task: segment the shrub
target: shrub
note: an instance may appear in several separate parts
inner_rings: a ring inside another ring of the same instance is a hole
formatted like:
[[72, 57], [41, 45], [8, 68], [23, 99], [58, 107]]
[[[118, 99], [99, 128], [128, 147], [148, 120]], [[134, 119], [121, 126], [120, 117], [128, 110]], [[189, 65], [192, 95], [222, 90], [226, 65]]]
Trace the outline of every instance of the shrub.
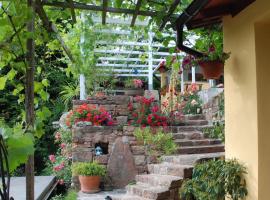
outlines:
[[224, 143], [225, 139], [225, 124], [222, 122], [217, 122], [219, 121], [215, 122], [214, 121], [213, 127], [205, 128], [204, 127], [203, 132], [205, 135], [207, 137], [215, 139], [219, 139], [223, 141]]
[[148, 98], [141, 96], [139, 96], [135, 98], [135, 103], [139, 106], [135, 106], [131, 103], [129, 103], [128, 108], [131, 113], [130, 119], [131, 118], [133, 119], [128, 123], [133, 125], [138, 126], [138, 125], [143, 127], [148, 126], [155, 127], [159, 126], [163, 126], [163, 127], [168, 125], [168, 120], [166, 116], [161, 112], [159, 104], [158, 104], [154, 102], [154, 98]]
[[91, 176], [105, 176], [106, 174], [106, 170], [104, 166], [97, 164], [99, 163], [93, 162], [89, 163], [83, 162], [77, 162], [79, 163], [74, 163], [72, 166], [72, 171], [74, 174], [74, 175]]
[[154, 130], [149, 127], [145, 127], [147, 128], [139, 128], [135, 129], [134, 134], [137, 140], [143, 142], [145, 146], [148, 146], [148, 150], [150, 154], [154, 152], [152, 151], [157, 151], [166, 154], [171, 154], [175, 152], [177, 147], [176, 148], [176, 144], [174, 142], [172, 134], [166, 133], [164, 133], [161, 129], [155, 130]]
[[43, 174], [46, 175], [54, 175], [58, 178], [58, 183], [62, 185], [64, 184], [68, 186], [71, 184], [71, 176], [72, 178], [71, 168], [72, 152], [71, 154], [72, 148], [72, 135], [71, 130], [67, 129], [68, 130], [60, 129], [55, 133], [55, 142], [59, 147], [59, 149], [56, 154], [53, 154], [49, 156], [49, 158], [46, 163], [47, 167], [43, 170]]
[[246, 169], [243, 165], [239, 164], [237, 160], [233, 159], [231, 160], [213, 160], [196, 165], [193, 171], [193, 178], [184, 182], [181, 191], [181, 198], [188, 200], [196, 199], [197, 200], [222, 200], [226, 197], [235, 200], [242, 199], [247, 196], [247, 191], [246, 184], [245, 180], [243, 176], [247, 173]]

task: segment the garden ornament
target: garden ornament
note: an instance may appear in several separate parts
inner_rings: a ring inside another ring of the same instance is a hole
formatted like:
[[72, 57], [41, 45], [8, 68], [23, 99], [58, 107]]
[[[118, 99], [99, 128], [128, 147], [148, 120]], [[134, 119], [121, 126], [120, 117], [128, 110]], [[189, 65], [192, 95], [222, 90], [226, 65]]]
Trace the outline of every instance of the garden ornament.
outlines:
[[103, 152], [101, 147], [99, 146], [98, 145], [95, 149], [95, 153], [97, 157], [98, 156], [103, 155]]

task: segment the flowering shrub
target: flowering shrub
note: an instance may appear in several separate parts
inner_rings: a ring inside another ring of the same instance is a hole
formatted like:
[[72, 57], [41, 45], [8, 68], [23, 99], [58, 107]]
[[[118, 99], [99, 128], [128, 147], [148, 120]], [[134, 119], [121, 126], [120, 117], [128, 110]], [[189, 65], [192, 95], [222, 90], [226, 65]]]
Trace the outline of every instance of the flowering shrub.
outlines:
[[124, 84], [126, 88], [142, 88], [143, 86], [143, 81], [140, 79], [127, 79]]
[[143, 84], [142, 80], [138, 79], [133, 79], [133, 83], [135, 88], [142, 88]]
[[129, 103], [128, 108], [131, 113], [131, 116], [132, 120], [128, 123], [130, 124], [138, 126], [150, 126], [154, 127], [159, 126], [166, 126], [168, 125], [167, 118], [161, 111], [159, 105], [156, 103], [154, 103], [154, 98], [148, 98], [141, 96], [137, 96], [139, 97], [135, 97], [135, 103], [139, 106], [134, 106], [131, 102]]
[[70, 130], [66, 130], [60, 129], [55, 134], [55, 142], [59, 147], [59, 149], [55, 155], [50, 155], [48, 160], [46, 164], [47, 164], [47, 168], [45, 169], [45, 173], [49, 175], [53, 175], [56, 176], [59, 184], [64, 185], [64, 184], [68, 186], [71, 184], [71, 180], [72, 174], [71, 170], [72, 156], [72, 152], [71, 154], [72, 149], [71, 142], [72, 138], [72, 134]]
[[202, 102], [198, 94], [198, 85], [196, 84], [192, 84], [187, 90], [185, 94], [182, 96], [183, 112], [185, 114], [200, 114], [202, 110]]
[[99, 126], [107, 125], [110, 126], [114, 124], [114, 123], [110, 114], [102, 107], [97, 108], [96, 106], [90, 106], [86, 104], [83, 104], [74, 110], [69, 112], [69, 113], [66, 119], [66, 125], [69, 127], [80, 122], [88, 122], [92, 124], [90, 125]]

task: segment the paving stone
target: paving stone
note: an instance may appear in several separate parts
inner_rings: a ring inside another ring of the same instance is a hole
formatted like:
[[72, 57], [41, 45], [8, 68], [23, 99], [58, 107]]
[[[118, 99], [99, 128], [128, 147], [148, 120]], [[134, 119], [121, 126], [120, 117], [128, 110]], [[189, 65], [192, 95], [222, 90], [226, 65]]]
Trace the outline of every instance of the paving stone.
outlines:
[[139, 182], [146, 184], [148, 184], [154, 186], [163, 186], [169, 188], [178, 188], [181, 186], [183, 178], [182, 178], [178, 176], [163, 175], [157, 174], [146, 174], [144, 175], [137, 175], [136, 177], [136, 181]]
[[169, 189], [165, 187], [155, 186], [151, 186], [146, 184], [138, 183], [135, 185], [128, 185], [127, 188], [127, 194], [132, 195], [133, 195], [145, 198], [159, 200], [167, 200], [170, 195]]

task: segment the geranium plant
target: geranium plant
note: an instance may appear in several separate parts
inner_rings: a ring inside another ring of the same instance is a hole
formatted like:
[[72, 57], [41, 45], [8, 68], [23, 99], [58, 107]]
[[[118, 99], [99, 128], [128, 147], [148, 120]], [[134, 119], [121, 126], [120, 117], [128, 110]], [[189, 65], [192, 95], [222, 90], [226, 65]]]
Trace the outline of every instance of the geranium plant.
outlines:
[[132, 118], [133, 119], [129, 121], [129, 125], [130, 124], [138, 126], [150, 126], [154, 127], [161, 126], [167, 126], [168, 122], [167, 118], [161, 111], [159, 104], [155, 102], [153, 97], [149, 98], [147, 98], [142, 96], [138, 96], [136, 97], [135, 98], [135, 102], [138, 106], [134, 106], [134, 104], [130, 102], [128, 106], [128, 108], [131, 114], [130, 118]]
[[230, 53], [227, 53], [223, 52], [223, 50], [219, 48], [216, 48], [215, 44], [211, 44], [208, 49], [208, 52], [204, 55], [206, 56], [201, 57], [196, 59], [199, 64], [201, 63], [199, 62], [210, 61], [218, 61], [224, 63], [225, 63], [226, 60], [230, 57]]
[[140, 79], [127, 79], [124, 84], [126, 88], [137, 88], [135, 89], [139, 88], [142, 88], [143, 86], [143, 81]]
[[67, 117], [66, 121], [66, 125], [69, 127], [70, 127], [75, 124], [75, 125], [79, 123], [80, 122], [86, 122], [90, 124], [90, 125], [99, 126], [110, 126], [114, 124], [114, 122], [110, 114], [102, 107], [101, 106], [97, 108], [96, 106], [84, 104], [76, 108], [72, 111], [70, 111]]

